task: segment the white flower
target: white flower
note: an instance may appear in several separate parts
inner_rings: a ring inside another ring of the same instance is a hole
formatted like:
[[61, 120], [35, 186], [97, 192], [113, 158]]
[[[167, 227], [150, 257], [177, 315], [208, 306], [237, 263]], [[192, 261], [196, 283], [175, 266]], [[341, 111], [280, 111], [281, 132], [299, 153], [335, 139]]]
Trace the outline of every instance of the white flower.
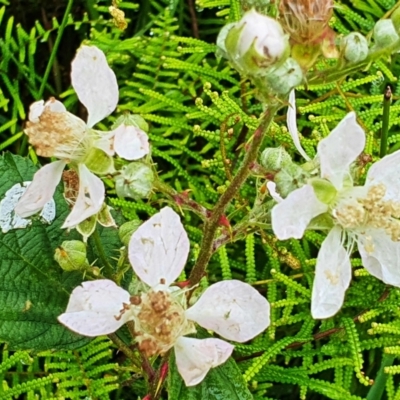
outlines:
[[[349, 113], [328, 136], [318, 144], [317, 155], [320, 164], [321, 178], [310, 179], [307, 184], [292, 192], [283, 200], [278, 198], [273, 185], [268, 186], [278, 203], [272, 210], [272, 228], [278, 239], [301, 238], [309, 224], [319, 226], [313, 218], [325, 213], [330, 219], [330, 230], [320, 249], [317, 260], [312, 296], [311, 309], [314, 318], [327, 318], [334, 315], [342, 306], [346, 290], [350, 284], [351, 274], [350, 254], [356, 241], [365, 268], [374, 276], [386, 283], [400, 287], [400, 200], [400, 151], [390, 154], [377, 162], [369, 169], [364, 186], [353, 186], [350, 167], [363, 150], [365, 143], [365, 133], [358, 124], [354, 113]], [[292, 136], [297, 135], [297, 128], [291, 131]], [[295, 126], [295, 121], [288, 127]]]
[[105, 195], [105, 191], [103, 182], [88, 169], [94, 166], [93, 160], [100, 159], [106, 161], [106, 166], [99, 165], [91, 170], [98, 172], [97, 168], [105, 168], [104, 172], [113, 171], [112, 157], [116, 151], [121, 157], [131, 160], [143, 157], [148, 151], [147, 135], [138, 128], [123, 125], [110, 132], [102, 132], [92, 129], [94, 125], [112, 113], [118, 102], [118, 88], [115, 75], [108, 65], [104, 53], [96, 47], [82, 46], [78, 51], [72, 63], [71, 76], [72, 84], [81, 102], [88, 111], [87, 123], [67, 111], [64, 105], [53, 98], [46, 103], [42, 100], [31, 104], [26, 132], [38, 155], [45, 157], [55, 157], [60, 160], [45, 166], [36, 173], [32, 183], [17, 205], [15, 210], [18, 215], [24, 218], [36, 214], [52, 198], [56, 187], [61, 178], [64, 168], [68, 163], [78, 172], [80, 181], [78, 198], [71, 212], [64, 223], [63, 228], [73, 227], [101, 210]]
[[189, 240], [178, 215], [170, 207], [165, 207], [134, 232], [129, 244], [129, 259], [136, 274], [150, 289], [140, 295], [130, 297], [129, 293], [109, 280], [100, 280], [92, 282], [85, 282], [73, 291], [66, 312], [58, 317], [59, 321], [75, 332], [87, 336], [95, 336], [114, 332], [126, 322], [132, 319], [135, 323], [136, 339], [142, 352], [149, 356], [162, 354], [174, 347], [178, 370], [188, 386], [195, 385], [202, 381], [210, 369], [224, 363], [233, 352], [233, 345], [217, 338], [199, 339], [183, 336], [195, 332], [194, 322], [230, 340], [244, 342], [250, 340], [268, 327], [270, 308], [268, 301], [249, 285], [237, 280], [223, 281], [211, 285], [194, 305], [187, 309], [185, 291], [171, 285], [184, 268], [189, 252]]

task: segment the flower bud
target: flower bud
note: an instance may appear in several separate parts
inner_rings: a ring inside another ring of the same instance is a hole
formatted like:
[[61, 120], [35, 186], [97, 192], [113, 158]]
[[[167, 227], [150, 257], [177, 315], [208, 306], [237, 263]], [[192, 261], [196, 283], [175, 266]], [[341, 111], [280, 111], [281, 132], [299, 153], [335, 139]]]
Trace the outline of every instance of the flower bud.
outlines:
[[128, 246], [130, 239], [132, 235], [139, 227], [142, 223], [140, 220], [133, 220], [125, 223], [120, 226], [118, 234], [121, 241], [125, 246]]
[[281, 26], [276, 20], [258, 13], [253, 9], [245, 14], [242, 18], [228, 33], [225, 42], [226, 49], [231, 60], [242, 72], [252, 75], [263, 75], [265, 69], [285, 59], [290, 51], [288, 42], [288, 38], [285, 34]]
[[341, 50], [342, 48], [344, 58], [348, 61], [354, 63], [362, 61], [368, 56], [368, 42], [366, 38], [361, 34], [357, 32], [352, 32], [343, 38], [341, 42]]
[[151, 191], [154, 179], [154, 175], [151, 168], [147, 165], [139, 162], [135, 162], [127, 165], [122, 168], [119, 175], [115, 177], [115, 186], [117, 194], [120, 197], [143, 198], [147, 197]]
[[379, 47], [385, 47], [389, 46], [398, 40], [399, 36], [397, 32], [391, 19], [384, 19], [379, 21], [375, 24], [374, 31], [374, 36], [375, 44]]
[[260, 160], [263, 167], [264, 167], [268, 170], [275, 171], [279, 171], [284, 167], [292, 163], [292, 160], [290, 156], [282, 146], [277, 148], [267, 148], [262, 152]]
[[297, 61], [292, 58], [288, 58], [283, 64], [278, 67], [272, 69], [272, 70], [266, 77], [268, 83], [271, 88], [275, 93], [284, 94], [289, 93], [292, 89], [301, 84], [303, 77], [303, 73], [301, 68]]
[[306, 179], [307, 175], [301, 167], [294, 163], [289, 163], [291, 164], [286, 165], [275, 175], [274, 180], [276, 187], [277, 192], [284, 198], [288, 196], [288, 194], [302, 185]]
[[86, 257], [86, 246], [83, 242], [76, 240], [69, 241], [64, 241], [60, 247], [56, 249], [55, 253], [54, 258], [63, 270], [68, 271], [82, 270], [86, 269], [89, 265], [88, 261]]

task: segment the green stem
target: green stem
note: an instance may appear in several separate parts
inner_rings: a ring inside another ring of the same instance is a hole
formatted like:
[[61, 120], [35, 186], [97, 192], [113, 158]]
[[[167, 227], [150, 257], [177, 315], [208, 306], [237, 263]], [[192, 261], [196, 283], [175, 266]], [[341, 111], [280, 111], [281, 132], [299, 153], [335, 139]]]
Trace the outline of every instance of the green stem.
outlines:
[[307, 77], [306, 82], [310, 85], [316, 85], [325, 84], [337, 81], [345, 77], [351, 73], [363, 70], [372, 62], [385, 56], [387, 56], [400, 50], [400, 39], [396, 41], [396, 42], [389, 46], [381, 49], [378, 49], [370, 53], [366, 59], [360, 62], [352, 64], [342, 69], [340, 69], [336, 66], [326, 69], [322, 71], [313, 72]]
[[60, 26], [58, 30], [57, 36], [52, 50], [50, 56], [43, 78], [39, 91], [38, 97], [41, 98], [43, 97], [44, 90], [48, 80], [52, 67], [56, 57], [57, 51], [61, 41], [63, 34], [63, 32], [67, 24], [69, 15], [73, 4], [73, 0], [69, 0]]
[[246, 180], [250, 173], [251, 166], [257, 157], [259, 149], [263, 140], [264, 136], [268, 129], [277, 111], [281, 107], [281, 103], [276, 103], [267, 107], [260, 124], [254, 133], [252, 141], [247, 151], [244, 159], [237, 173], [226, 190], [222, 195], [213, 209], [210, 218], [206, 220], [203, 232], [204, 232], [202, 243], [197, 261], [191, 272], [189, 278], [191, 285], [195, 285], [200, 281], [204, 274], [208, 263], [213, 253], [213, 243], [216, 231], [220, 225], [220, 220], [229, 204]]
[[101, 260], [106, 272], [105, 276], [106, 275], [110, 278], [114, 274], [114, 270], [110, 263], [109, 263], [101, 241], [101, 238], [99, 234], [97, 229], [96, 228], [91, 236], [94, 241], [97, 252], [100, 259]]
[[114, 333], [108, 335], [109, 339], [118, 347], [118, 349], [122, 351], [132, 363], [135, 367], [137, 367], [139, 371], [137, 372], [141, 372], [141, 363], [134, 352]]
[[380, 400], [384, 392], [388, 375], [384, 371], [385, 367], [391, 366], [396, 356], [392, 355], [384, 354], [382, 358], [381, 365], [376, 377], [375, 381], [368, 393], [366, 400]]
[[389, 131], [390, 108], [391, 103], [392, 95], [391, 89], [389, 85], [387, 85], [384, 93], [383, 100], [383, 109], [382, 128], [380, 146], [380, 157], [383, 158], [387, 153], [388, 129]]

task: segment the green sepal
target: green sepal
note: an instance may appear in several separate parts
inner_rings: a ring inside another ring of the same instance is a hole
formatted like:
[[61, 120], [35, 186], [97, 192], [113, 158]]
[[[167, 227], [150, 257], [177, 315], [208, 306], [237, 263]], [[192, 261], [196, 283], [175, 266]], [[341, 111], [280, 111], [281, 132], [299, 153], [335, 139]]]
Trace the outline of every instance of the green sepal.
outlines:
[[308, 181], [309, 184], [311, 184], [314, 190], [316, 197], [323, 203], [328, 205], [332, 203], [333, 202], [337, 195], [337, 191], [335, 187], [327, 180], [320, 178], [313, 178]]

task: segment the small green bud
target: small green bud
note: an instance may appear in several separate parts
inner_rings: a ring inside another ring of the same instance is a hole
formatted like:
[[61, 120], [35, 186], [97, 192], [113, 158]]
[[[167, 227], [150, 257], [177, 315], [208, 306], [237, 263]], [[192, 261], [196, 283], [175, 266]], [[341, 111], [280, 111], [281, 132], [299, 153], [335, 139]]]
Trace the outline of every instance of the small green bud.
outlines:
[[337, 195], [337, 191], [335, 187], [327, 180], [320, 178], [312, 178], [309, 182], [312, 186], [316, 195], [317, 198], [323, 203], [328, 205], [335, 199]]
[[104, 175], [109, 173], [113, 173], [115, 171], [114, 166], [113, 158], [105, 153], [105, 152], [97, 148], [91, 148], [88, 153], [87, 153], [83, 162], [88, 168], [92, 172], [99, 175]]
[[262, 166], [268, 170], [275, 171], [279, 171], [284, 167], [292, 163], [292, 160], [290, 156], [282, 146], [277, 148], [267, 148], [262, 152], [260, 160]]
[[391, 18], [391, 19], [393, 23], [395, 29], [398, 34], [400, 35], [400, 7], [399, 7], [392, 13]]
[[115, 186], [117, 194], [120, 197], [143, 198], [147, 197], [150, 193], [153, 185], [154, 177], [152, 169], [146, 164], [138, 162], [134, 162], [127, 165], [122, 168], [119, 175], [115, 177]]
[[396, 42], [400, 38], [393, 24], [392, 20], [388, 19], [378, 21], [375, 25], [374, 30], [374, 36], [375, 42], [378, 47], [386, 47], [391, 45]]
[[123, 124], [129, 126], [134, 126], [142, 130], [147, 133], [148, 133], [149, 129], [149, 126], [145, 119], [141, 116], [137, 114], [132, 114], [126, 113], [128, 114], [124, 114], [117, 118], [112, 127], [113, 130], [117, 128], [119, 126]]
[[86, 246], [83, 242], [76, 240], [69, 241], [64, 241], [60, 247], [56, 249], [55, 253], [54, 258], [63, 270], [68, 271], [82, 270], [86, 269], [89, 265], [88, 261], [86, 257]]
[[362, 61], [368, 56], [368, 42], [366, 38], [361, 34], [357, 32], [352, 32], [343, 38], [341, 42], [341, 48], [343, 52], [344, 58], [348, 61], [354, 63]]
[[275, 176], [274, 181], [276, 184], [276, 190], [283, 198], [287, 197], [289, 193], [303, 185], [308, 175], [301, 167], [294, 163], [289, 164], [284, 166]]
[[281, 94], [285, 94], [289, 93], [292, 89], [301, 84], [303, 80], [303, 73], [301, 68], [297, 61], [292, 58], [287, 58], [283, 64], [277, 67], [272, 69], [266, 76], [267, 82], [274, 92]]
[[140, 220], [133, 220], [125, 223], [120, 226], [118, 234], [121, 241], [125, 246], [128, 246], [130, 239], [132, 235], [139, 227], [142, 223]]

